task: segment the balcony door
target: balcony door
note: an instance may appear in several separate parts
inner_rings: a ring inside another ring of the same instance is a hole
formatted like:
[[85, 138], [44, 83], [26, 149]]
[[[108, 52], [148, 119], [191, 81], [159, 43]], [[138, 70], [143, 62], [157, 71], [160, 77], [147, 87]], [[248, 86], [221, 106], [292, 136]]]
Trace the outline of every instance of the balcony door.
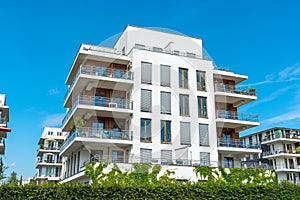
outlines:
[[102, 134], [102, 132], [104, 128], [105, 123], [104, 120], [99, 120], [101, 121], [94, 121], [92, 124], [92, 135], [95, 136], [97, 135], [95, 134]]
[[231, 157], [224, 157], [224, 168], [234, 168], [234, 159]]

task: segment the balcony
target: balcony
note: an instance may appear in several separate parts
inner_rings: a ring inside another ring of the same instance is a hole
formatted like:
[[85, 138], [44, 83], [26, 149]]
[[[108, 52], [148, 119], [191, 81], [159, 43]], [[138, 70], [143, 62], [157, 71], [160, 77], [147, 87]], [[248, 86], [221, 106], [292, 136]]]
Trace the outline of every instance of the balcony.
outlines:
[[227, 103], [233, 104], [234, 107], [238, 107], [248, 103], [252, 101], [257, 99], [256, 94], [256, 89], [254, 88], [245, 88], [232, 86], [221, 84], [216, 83], [215, 86], [215, 94], [216, 102]]
[[59, 153], [59, 149], [61, 148], [57, 147], [48, 147], [40, 146], [38, 150], [37, 148], [37, 155], [42, 155], [44, 153]]
[[226, 139], [219, 138], [218, 141], [218, 149], [220, 153], [240, 154], [243, 153], [261, 153], [260, 145], [258, 144], [246, 144], [243, 140], [237, 139], [230, 139], [224, 140]]
[[36, 163], [36, 167], [41, 166], [47, 165], [50, 166], [60, 166], [62, 165], [62, 161], [60, 160], [51, 160], [47, 159], [43, 160], [44, 159], [39, 159]]
[[274, 166], [273, 165], [273, 169], [276, 171], [274, 172], [300, 172], [300, 165], [292, 165], [294, 164], [290, 165], [289, 163], [285, 164], [281, 164]]
[[240, 112], [232, 111], [217, 110], [216, 117], [217, 127], [223, 127], [236, 129], [237, 132], [242, 131], [259, 125], [259, 118], [257, 114], [249, 114]]
[[132, 144], [132, 138], [133, 136], [131, 131], [129, 131], [121, 130], [123, 131], [113, 130], [97, 129], [89, 127], [85, 127], [83, 128], [77, 128], [66, 140], [63, 144], [60, 149], [61, 155], [66, 153], [67, 149], [68, 149], [72, 146], [75, 148], [81, 146], [83, 141], [84, 143], [85, 141], [85, 145], [89, 145], [89, 144], [93, 145], [93, 143], [97, 145], [103, 144], [107, 144], [130, 145]]
[[263, 139], [262, 144], [269, 144], [279, 142], [293, 143], [297, 143], [300, 142], [300, 136], [299, 134], [289, 133], [284, 133], [280, 130], [278, 130], [271, 134], [268, 135]]
[[300, 154], [298, 152], [297, 154], [295, 150], [289, 150], [277, 149], [279, 150], [271, 151], [267, 151], [263, 152], [263, 157], [266, 158], [285, 157], [286, 158], [300, 158]]
[[69, 123], [71, 116], [84, 116], [86, 119], [92, 116], [92, 115], [106, 117], [116, 117], [123, 118], [128, 117], [133, 113], [132, 108], [132, 102], [124, 99], [116, 98], [109, 98], [97, 96], [88, 96], [82, 95], [77, 98], [77, 99], [72, 107], [67, 113], [62, 122], [62, 127], [63, 131], [71, 131], [66, 129], [65, 130], [67, 124]]
[[70, 107], [71, 101], [71, 96], [77, 96], [79, 92], [83, 91], [85, 89], [90, 89], [99, 85], [103, 88], [111, 89], [116, 90], [128, 90], [133, 84], [133, 73], [130, 71], [119, 69], [110, 69], [103, 66], [102, 67], [98, 66], [81, 65], [68, 89], [67, 93], [65, 95], [64, 100], [65, 102], [64, 107]]

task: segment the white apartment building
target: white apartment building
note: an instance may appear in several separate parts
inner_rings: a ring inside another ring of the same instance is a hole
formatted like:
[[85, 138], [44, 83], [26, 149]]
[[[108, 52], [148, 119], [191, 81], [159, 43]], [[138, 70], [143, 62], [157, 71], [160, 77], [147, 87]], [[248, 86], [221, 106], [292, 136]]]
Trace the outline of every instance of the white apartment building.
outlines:
[[60, 128], [45, 127], [40, 138], [38, 143], [39, 147], [37, 150], [37, 160], [36, 167], [38, 171], [33, 179], [39, 184], [46, 182], [58, 182], [61, 178], [62, 170], [62, 160], [59, 155], [61, 146], [66, 138], [67, 134], [66, 132], [62, 132]]
[[66, 158], [63, 182], [82, 181], [87, 181], [84, 172], [85, 164], [93, 160], [98, 161], [104, 160], [120, 163], [149, 162], [154, 164], [171, 165], [190, 167], [197, 165], [203, 165], [231, 167], [247, 167], [240, 161], [247, 154], [256, 154], [262, 151], [255, 145], [245, 144], [237, 138], [240, 131], [259, 125], [258, 116], [239, 112], [238, 107], [257, 99], [255, 89], [240, 89], [235, 85], [249, 78], [244, 75], [239, 75], [224, 69], [216, 69], [212, 61], [204, 58], [201, 39], [167, 32], [131, 26], [127, 26], [116, 42], [113, 48], [82, 44], [79, 49], [67, 77], [68, 90], [65, 96], [64, 107], [68, 109], [62, 124], [62, 131], [71, 132], [61, 148], [60, 155]]
[[[299, 184], [300, 182], [300, 133], [300, 129], [295, 129], [280, 127], [275, 127], [273, 128], [254, 133], [243, 137], [243, 140], [248, 143], [259, 143], [262, 149], [262, 153], [258, 155], [252, 155], [246, 159], [258, 162], [268, 163], [271, 169], [275, 170], [278, 182], [287, 181]], [[296, 150], [297, 146], [299, 148]]]
[[12, 131], [11, 130], [11, 129], [7, 127], [7, 122], [9, 122], [9, 106], [6, 105], [6, 98], [5, 94], [0, 94], [0, 154], [5, 154], [5, 143], [4, 141], [6, 137], [7, 139], [7, 133]]

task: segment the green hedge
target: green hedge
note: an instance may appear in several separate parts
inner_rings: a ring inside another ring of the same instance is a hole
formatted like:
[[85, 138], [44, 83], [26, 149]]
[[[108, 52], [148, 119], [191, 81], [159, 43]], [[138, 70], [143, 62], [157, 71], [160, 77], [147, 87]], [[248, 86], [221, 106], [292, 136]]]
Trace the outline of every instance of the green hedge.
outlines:
[[36, 199], [40, 200], [47, 199], [116, 199], [239, 199], [273, 199], [300, 199], [300, 186], [286, 183], [284, 184], [270, 184], [266, 185], [244, 184], [209, 183], [192, 184], [183, 185], [167, 184], [135, 186], [120, 186], [116, 185], [112, 186], [71, 185], [62, 184], [60, 185], [28, 185], [22, 186], [6, 185], [0, 186], [0, 199], [11, 199], [15, 200], [20, 199]]

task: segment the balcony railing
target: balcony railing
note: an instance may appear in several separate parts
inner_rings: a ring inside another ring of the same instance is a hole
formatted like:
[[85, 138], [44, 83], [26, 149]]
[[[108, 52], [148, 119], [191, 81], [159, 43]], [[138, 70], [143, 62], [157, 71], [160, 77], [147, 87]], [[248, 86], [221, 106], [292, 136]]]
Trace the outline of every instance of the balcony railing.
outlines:
[[38, 163], [48, 163], [59, 164], [63, 162], [60, 160], [55, 160], [47, 159], [43, 160], [41, 159], [36, 162]]
[[255, 122], [259, 122], [259, 119], [257, 114], [250, 114], [244, 113], [233, 111], [227, 111], [221, 110], [217, 110], [217, 118], [228, 119], [239, 120], [244, 121]]
[[258, 144], [246, 144], [243, 140], [237, 139], [230, 139], [224, 140], [226, 139], [219, 138], [218, 142], [218, 146], [220, 147], [224, 147], [241, 148], [258, 149], [260, 149], [260, 145]]
[[74, 78], [64, 98], [66, 101], [66, 99], [70, 93], [74, 86], [78, 78], [81, 74], [88, 75], [96, 76], [100, 77], [104, 77], [120, 79], [127, 80], [133, 80], [133, 73], [130, 71], [119, 69], [108, 69], [104, 66], [100, 67], [101, 66], [93, 66], [85, 65], [81, 65]]
[[238, 87], [222, 84], [215, 84], [215, 91], [230, 93], [239, 94], [245, 95], [256, 96], [256, 89], [254, 88], [248, 88]]
[[289, 150], [277, 149], [279, 150], [269, 151], [265, 151], [263, 152], [263, 156], [275, 155], [280, 154], [287, 154], [296, 155], [296, 153], [297, 155], [296, 150]]
[[62, 151], [77, 137], [91, 138], [108, 139], [124, 140], [128, 140], [131, 141], [132, 139], [132, 132], [130, 131], [122, 131], [114, 130], [98, 129], [89, 127], [86, 127], [82, 128], [77, 128], [71, 135], [63, 144], [60, 150], [61, 151]]
[[273, 166], [273, 169], [278, 170], [295, 170], [293, 169], [297, 170], [300, 170], [300, 165], [289, 164], [291, 165], [287, 166], [286, 164], [283, 164], [279, 165]]
[[278, 130], [273, 133], [274, 134], [266, 135], [266, 136], [263, 140], [263, 142], [268, 141], [269, 141], [282, 138], [291, 139], [300, 139], [300, 135], [297, 133], [298, 134], [294, 133], [284, 133], [280, 130]]
[[71, 109], [70, 108], [63, 120], [62, 123], [64, 125], [70, 117], [75, 108], [79, 105], [87, 105], [103, 107], [112, 108], [124, 109], [128, 109], [132, 110], [132, 102], [124, 99], [116, 98], [109, 98], [97, 96], [88, 96], [83, 95], [79, 96], [73, 105]]

